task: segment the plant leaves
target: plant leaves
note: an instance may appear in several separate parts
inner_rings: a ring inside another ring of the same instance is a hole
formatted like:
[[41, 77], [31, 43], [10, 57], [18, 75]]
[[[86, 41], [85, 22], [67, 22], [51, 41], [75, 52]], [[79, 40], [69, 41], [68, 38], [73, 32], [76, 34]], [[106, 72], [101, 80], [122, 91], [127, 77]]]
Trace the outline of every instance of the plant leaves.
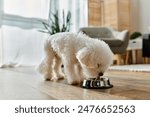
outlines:
[[52, 11], [50, 16], [49, 14], [49, 17], [48, 22], [43, 22], [42, 20], [43, 27], [44, 25], [45, 30], [42, 30], [39, 32], [48, 33], [51, 35], [59, 32], [68, 32], [70, 30], [71, 20], [71, 12], [69, 11], [68, 10], [67, 15], [65, 19], [65, 13], [63, 9], [62, 14], [62, 21], [63, 19], [62, 25], [60, 25], [61, 21], [60, 23], [61, 19], [60, 21], [58, 10], [57, 9], [55, 13], [52, 13]]

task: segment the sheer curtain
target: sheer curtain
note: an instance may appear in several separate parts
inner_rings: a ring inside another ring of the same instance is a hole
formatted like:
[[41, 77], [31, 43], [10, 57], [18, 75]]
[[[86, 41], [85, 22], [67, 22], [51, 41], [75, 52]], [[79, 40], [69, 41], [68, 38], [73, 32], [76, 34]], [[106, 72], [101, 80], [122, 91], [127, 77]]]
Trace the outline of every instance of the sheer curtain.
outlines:
[[0, 67], [6, 67], [27, 66], [32, 66], [38, 64], [42, 58], [44, 54], [43, 49], [43, 44], [48, 35], [44, 33], [38, 31], [38, 29], [43, 27], [40, 21], [38, 20], [44, 20], [44, 21], [48, 20], [49, 15], [49, 11], [53, 11], [57, 8], [59, 8], [60, 16], [63, 8], [64, 9], [66, 13], [69, 9], [71, 12], [72, 16], [71, 27], [71, 31], [76, 32], [77, 32], [79, 27], [86, 26], [87, 24], [87, 0], [0, 0]]
[[0, 63], [1, 67], [12, 67], [25, 65], [26, 66], [34, 65], [38, 63], [43, 55], [42, 47], [44, 40], [46, 37], [46, 35], [36, 30], [40, 27], [41, 23], [39, 20], [47, 20], [49, 12], [50, 0], [1, 0], [0, 5], [1, 6], [0, 13], [1, 16], [0, 21]]
[[71, 13], [71, 31], [73, 32], [77, 32], [80, 27], [87, 26], [88, 24], [88, 19], [87, 21], [88, 17], [87, 19], [88, 15], [88, 8], [86, 7], [88, 7], [87, 3], [88, 5], [88, 0], [51, 0], [51, 4], [50, 11], [53, 13], [55, 13], [56, 10], [58, 10], [60, 18], [61, 16], [62, 18], [62, 13], [64, 9], [66, 15], [69, 10]]

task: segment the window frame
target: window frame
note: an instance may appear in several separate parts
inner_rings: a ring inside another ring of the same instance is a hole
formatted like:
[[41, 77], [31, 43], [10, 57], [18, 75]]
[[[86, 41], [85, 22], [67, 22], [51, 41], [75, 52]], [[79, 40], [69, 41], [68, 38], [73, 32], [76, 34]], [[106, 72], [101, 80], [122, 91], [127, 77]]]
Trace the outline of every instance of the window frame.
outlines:
[[[1, 16], [0, 21], [0, 27], [3, 25], [14, 26], [25, 29], [41, 28], [43, 27], [43, 24], [40, 22], [45, 21], [45, 22], [48, 21], [48, 19], [36, 18], [24, 17], [19, 15], [15, 15], [6, 13], [5, 14], [3, 9], [4, 7], [4, 0], [0, 0], [0, 18]], [[51, 0], [49, 0], [49, 8], [47, 9], [50, 9]]]

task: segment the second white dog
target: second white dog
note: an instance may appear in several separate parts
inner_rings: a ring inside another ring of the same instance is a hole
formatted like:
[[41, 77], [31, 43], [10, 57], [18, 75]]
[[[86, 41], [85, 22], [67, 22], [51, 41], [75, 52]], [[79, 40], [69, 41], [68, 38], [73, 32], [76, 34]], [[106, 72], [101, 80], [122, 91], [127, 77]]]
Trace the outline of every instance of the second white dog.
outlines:
[[64, 77], [67, 78], [67, 82], [70, 84], [75, 84], [80, 83], [83, 79], [94, 78], [98, 76], [99, 75], [103, 75], [103, 74], [113, 62], [113, 54], [109, 47], [104, 41], [96, 39], [90, 38], [84, 34], [82, 33], [74, 34], [76, 33], [72, 33], [66, 32], [68, 33], [58, 33], [49, 37], [46, 41], [44, 46], [46, 54], [45, 58], [44, 59], [40, 64], [38, 68], [41, 74], [42, 73], [43, 74], [45, 79], [47, 80], [51, 80], [53, 79], [57, 80], [62, 77], [60, 70], [62, 63], [64, 66]]

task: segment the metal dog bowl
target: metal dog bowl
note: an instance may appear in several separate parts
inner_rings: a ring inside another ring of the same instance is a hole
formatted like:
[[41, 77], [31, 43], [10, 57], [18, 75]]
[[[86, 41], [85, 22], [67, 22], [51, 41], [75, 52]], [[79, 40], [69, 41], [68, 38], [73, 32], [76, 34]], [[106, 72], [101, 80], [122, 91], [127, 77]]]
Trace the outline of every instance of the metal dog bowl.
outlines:
[[114, 85], [110, 84], [110, 82], [108, 78], [107, 77], [103, 77], [101, 78], [93, 78], [89, 80], [84, 80], [82, 86], [83, 88], [92, 89], [101, 89], [112, 88], [113, 86]]

